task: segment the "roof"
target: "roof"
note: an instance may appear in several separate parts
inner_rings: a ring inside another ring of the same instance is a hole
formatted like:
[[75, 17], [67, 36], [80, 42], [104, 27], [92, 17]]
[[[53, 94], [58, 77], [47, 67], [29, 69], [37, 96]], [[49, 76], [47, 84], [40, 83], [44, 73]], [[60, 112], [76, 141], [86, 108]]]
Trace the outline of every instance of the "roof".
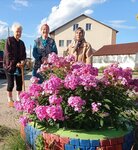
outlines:
[[131, 43], [126, 43], [120, 44], [110, 45], [106, 45], [104, 46], [94, 53], [94, 56], [98, 56], [111, 55], [127, 55], [134, 54], [138, 53], [138, 42], [135, 42]]
[[91, 18], [90, 19], [95, 21], [113, 30], [117, 32], [118, 32], [118, 31], [112, 28], [111, 27], [104, 24], [90, 17], [85, 15], [86, 14], [81, 14], [81, 15], [73, 19], [66, 23], [61, 26], [60, 26], [49, 33], [50, 34], [51, 34], [57, 30], [63, 27], [69, 23], [83, 16], [87, 18]]

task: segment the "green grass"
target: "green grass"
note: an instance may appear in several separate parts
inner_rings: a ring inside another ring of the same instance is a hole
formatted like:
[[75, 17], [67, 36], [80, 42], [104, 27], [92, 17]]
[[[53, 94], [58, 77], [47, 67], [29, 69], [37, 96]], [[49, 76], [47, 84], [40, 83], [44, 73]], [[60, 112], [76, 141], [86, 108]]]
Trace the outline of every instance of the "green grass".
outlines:
[[1, 126], [0, 124], [0, 141], [4, 140], [6, 137], [10, 135], [14, 132], [16, 132], [16, 130], [14, 129], [9, 128], [5, 126]]
[[9, 128], [5, 126], [0, 126], [0, 142], [2, 142], [0, 149], [5, 150], [26, 150], [26, 145], [25, 141], [21, 138], [19, 130]]
[[49, 129], [48, 132], [60, 135], [60, 136], [72, 138], [87, 139], [103, 139], [110, 138], [121, 137], [127, 133], [128, 133], [128, 131], [124, 131], [120, 129], [120, 130], [113, 129], [97, 130], [88, 131], [80, 130], [66, 130], [60, 129], [56, 131], [52, 130], [54, 129]]
[[[37, 126], [36, 124], [36, 128], [40, 129], [49, 133], [54, 133], [52, 134], [60, 135], [62, 137], [76, 138], [83, 139], [101, 139], [112, 138], [121, 137], [131, 131], [125, 131], [121, 129], [115, 130], [117, 129], [111, 128], [106, 129], [94, 130], [87, 131], [83, 130], [73, 130], [65, 129], [61, 128], [63, 129], [51, 128], [44, 129], [40, 126]], [[33, 123], [29, 124], [33, 126]]]

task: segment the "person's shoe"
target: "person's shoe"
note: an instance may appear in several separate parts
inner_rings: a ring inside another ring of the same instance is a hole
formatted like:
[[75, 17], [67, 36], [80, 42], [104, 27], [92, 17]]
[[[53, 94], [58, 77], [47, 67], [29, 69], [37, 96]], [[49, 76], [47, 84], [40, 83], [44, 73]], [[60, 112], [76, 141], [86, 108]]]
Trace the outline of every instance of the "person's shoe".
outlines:
[[8, 103], [8, 107], [14, 107], [14, 101], [9, 101]]

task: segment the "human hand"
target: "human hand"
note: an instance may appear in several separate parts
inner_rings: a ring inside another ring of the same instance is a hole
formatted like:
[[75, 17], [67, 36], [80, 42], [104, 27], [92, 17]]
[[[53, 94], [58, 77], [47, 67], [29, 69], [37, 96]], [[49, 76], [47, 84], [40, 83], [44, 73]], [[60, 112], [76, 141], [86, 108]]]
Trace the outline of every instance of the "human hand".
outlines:
[[20, 62], [22, 63], [17, 63], [16, 67], [17, 67], [21, 68], [24, 67], [25, 62], [23, 61]]
[[48, 62], [47, 61], [47, 57], [42, 57], [41, 59], [42, 63], [47, 64]]

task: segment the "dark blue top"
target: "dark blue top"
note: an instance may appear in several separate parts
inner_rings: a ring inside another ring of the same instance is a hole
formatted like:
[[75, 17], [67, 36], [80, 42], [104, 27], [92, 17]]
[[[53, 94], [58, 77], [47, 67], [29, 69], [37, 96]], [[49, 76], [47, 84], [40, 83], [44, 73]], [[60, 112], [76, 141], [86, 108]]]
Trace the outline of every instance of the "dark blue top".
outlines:
[[58, 53], [57, 50], [56, 44], [54, 40], [55, 39], [53, 39], [49, 37], [46, 39], [42, 39], [42, 37], [40, 37], [36, 39], [34, 44], [33, 51], [33, 57], [35, 58], [34, 69], [37, 69], [41, 66], [42, 62], [43, 61], [41, 61], [43, 57], [47, 57], [49, 53], [50, 54], [52, 52], [56, 53], [56, 54]]

